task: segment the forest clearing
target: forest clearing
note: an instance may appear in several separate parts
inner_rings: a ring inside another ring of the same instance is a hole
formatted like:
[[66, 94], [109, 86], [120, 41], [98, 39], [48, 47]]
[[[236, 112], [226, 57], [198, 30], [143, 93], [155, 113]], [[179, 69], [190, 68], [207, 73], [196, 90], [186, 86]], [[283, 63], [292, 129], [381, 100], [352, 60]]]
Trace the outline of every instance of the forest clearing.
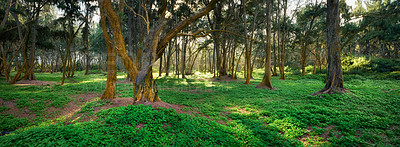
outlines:
[[400, 0], [318, 0], [314, 1], [304, 0], [295, 1], [281, 0], [207, 0], [200, 1], [160, 0], [43, 0], [2, 0], [0, 7], [0, 147], [17, 146], [400, 146], [400, 140]]

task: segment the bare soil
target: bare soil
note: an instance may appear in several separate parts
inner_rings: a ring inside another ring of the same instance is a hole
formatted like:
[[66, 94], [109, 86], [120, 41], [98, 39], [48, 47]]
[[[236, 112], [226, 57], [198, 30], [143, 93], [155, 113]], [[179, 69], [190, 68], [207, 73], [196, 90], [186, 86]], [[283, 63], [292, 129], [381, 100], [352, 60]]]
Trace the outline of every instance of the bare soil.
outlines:
[[0, 106], [5, 106], [11, 108], [5, 111], [1, 112], [0, 113], [1, 114], [12, 114], [16, 117], [21, 118], [28, 118], [26, 119], [31, 120], [37, 117], [32, 113], [27, 107], [21, 108], [17, 107], [15, 100], [8, 101], [4, 101], [4, 100], [0, 98]]
[[[307, 133], [300, 137], [295, 139], [298, 140], [302, 142], [304, 146], [309, 146], [309, 142], [308, 144], [307, 139], [310, 139], [317, 140], [317, 137], [321, 137], [324, 138], [323, 142], [327, 142], [329, 140], [327, 139], [334, 136], [332, 136], [328, 135], [330, 131], [331, 130], [335, 128], [337, 126], [331, 125], [324, 128], [323, 129], [327, 130], [320, 135], [316, 136], [311, 136], [308, 134]], [[322, 127], [314, 126], [309, 126], [308, 125], [307, 130], [312, 131], [313, 129], [311, 128], [315, 127], [320, 128]], [[362, 135], [361, 131], [357, 130], [357, 134], [359, 134], [356, 136], [357, 138], [361, 136]], [[339, 139], [344, 135], [338, 134], [333, 137], [336, 137], [338, 139]], [[336, 131], [339, 133], [340, 133], [340, 131]]]
[[[90, 93], [88, 94], [83, 94], [71, 96], [72, 101], [67, 104], [64, 108], [56, 108], [52, 106], [43, 112], [45, 114], [44, 118], [50, 119], [54, 119], [59, 117], [63, 117], [70, 118], [77, 112], [80, 110], [83, 105], [87, 102], [93, 101], [95, 97], [98, 97], [102, 95], [98, 94]], [[16, 117], [21, 118], [26, 118], [31, 121], [37, 117], [33, 112], [26, 107], [20, 108], [16, 106], [15, 100], [8, 101], [4, 101], [4, 100], [0, 98], [0, 106], [6, 106], [11, 108], [7, 110], [0, 113], [3, 114], [12, 114]], [[46, 104], [50, 104], [52, 102], [50, 102]]]

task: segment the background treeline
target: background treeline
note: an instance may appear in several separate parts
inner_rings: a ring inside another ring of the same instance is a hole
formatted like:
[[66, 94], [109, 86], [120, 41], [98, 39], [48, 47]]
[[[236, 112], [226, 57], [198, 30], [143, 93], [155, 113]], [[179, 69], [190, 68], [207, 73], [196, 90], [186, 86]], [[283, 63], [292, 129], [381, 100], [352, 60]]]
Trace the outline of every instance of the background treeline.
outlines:
[[[65, 68], [67, 78], [74, 77], [74, 70], [85, 70], [88, 75], [90, 70], [101, 72], [106, 70], [107, 49], [99, 22], [98, 2], [89, 0], [48, 1], [30, 0], [1, 0], [0, 5], [0, 43], [1, 49], [0, 68], [0, 74], [5, 76], [11, 84], [23, 79], [30, 80], [35, 80], [34, 72], [60, 72]], [[158, 66], [152, 70], [168, 75], [175, 74], [183, 77], [196, 71], [212, 73], [216, 76], [229, 75], [233, 78], [238, 78], [236, 73], [259, 68], [263, 68], [265, 64], [266, 30], [266, 6], [264, 1], [250, 0], [244, 2], [227, 0], [218, 3], [213, 11], [188, 26], [169, 42], [165, 52], [155, 65]], [[392, 78], [399, 79], [400, 63], [399, 59], [400, 29], [399, 1], [379, 0], [357, 1], [355, 9], [351, 7], [344, 1], [340, 0], [341, 26], [340, 31], [342, 51], [342, 63], [345, 73], [360, 74], [375, 72], [383, 72]], [[271, 15], [272, 27], [271, 68], [273, 76], [284, 76], [285, 71], [293, 74], [324, 73], [327, 66], [326, 35], [326, 1], [299, 1], [273, 0]], [[155, 25], [158, 11], [148, 11], [162, 7], [162, 1], [156, 0], [143, 1], [139, 0], [114, 1], [114, 6], [118, 12], [128, 55], [140, 67], [140, 60], [144, 38], [147, 28]], [[167, 7], [168, 16], [167, 27], [171, 27], [208, 5], [208, 1], [179, 1], [171, 0], [167, 5], [176, 7]], [[125, 70], [119, 58], [117, 58], [117, 70]], [[141, 16], [147, 17], [147, 23]]]

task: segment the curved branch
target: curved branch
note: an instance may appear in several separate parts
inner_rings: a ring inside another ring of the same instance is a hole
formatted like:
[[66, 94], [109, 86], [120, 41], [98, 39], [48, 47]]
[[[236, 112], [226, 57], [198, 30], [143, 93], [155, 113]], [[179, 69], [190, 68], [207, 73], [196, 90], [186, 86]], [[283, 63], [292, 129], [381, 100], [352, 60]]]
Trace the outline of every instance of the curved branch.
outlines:
[[125, 6], [136, 15], [142, 18], [145, 23], [146, 23], [147, 31], [148, 33], [149, 29], [149, 24], [148, 20], [145, 20], [147, 19], [143, 16], [137, 13], [133, 10], [133, 8], [126, 4], [125, 0], [122, 0]]
[[204, 9], [192, 16], [182, 21], [178, 24], [169, 32], [161, 39], [157, 50], [157, 57], [159, 57], [165, 50], [165, 48], [170, 40], [174, 37], [184, 28], [194, 21], [207, 14], [212, 10], [213, 10], [216, 4], [219, 0], [212, 0]]

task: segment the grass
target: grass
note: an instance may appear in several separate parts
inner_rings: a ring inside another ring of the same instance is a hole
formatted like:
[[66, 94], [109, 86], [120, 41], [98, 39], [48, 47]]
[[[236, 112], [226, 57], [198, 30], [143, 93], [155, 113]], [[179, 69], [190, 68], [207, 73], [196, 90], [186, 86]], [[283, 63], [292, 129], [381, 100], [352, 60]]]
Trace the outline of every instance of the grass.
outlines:
[[[221, 82], [209, 80], [213, 75], [197, 73], [185, 79], [179, 79], [173, 76], [167, 77], [161, 77], [156, 80], [159, 91], [159, 95], [164, 102], [189, 106], [182, 111], [199, 111], [191, 116], [184, 114], [177, 114], [174, 110], [166, 109], [155, 109], [143, 105], [112, 108], [95, 113], [96, 120], [81, 123], [77, 122], [47, 123], [49, 119], [38, 119], [30, 122], [25, 119], [6, 114], [1, 115], [1, 127], [1, 131], [12, 131], [21, 126], [23, 127], [6, 136], [0, 136], [0, 146], [48, 145], [53, 146], [86, 146], [90, 145], [113, 146], [219, 146], [301, 146], [306, 145], [315, 146], [400, 146], [400, 114], [400, 86], [397, 79], [382, 80], [374, 77], [354, 75], [344, 75], [345, 87], [349, 89], [352, 93], [314, 96], [309, 95], [323, 88], [325, 75], [307, 75], [303, 77], [287, 73], [287, 80], [283, 81], [276, 77], [272, 77], [272, 84], [277, 90], [256, 89], [255, 87], [261, 80], [263, 70], [256, 70], [254, 74], [255, 79], [250, 82], [254, 85], [244, 85], [242, 81]], [[70, 96], [87, 93], [101, 93], [104, 89], [106, 77], [101, 74], [93, 74], [85, 77], [82, 72], [77, 72], [74, 80], [79, 83], [67, 83], [63, 86], [10, 86], [0, 79], [0, 98], [15, 102], [19, 108], [28, 108], [37, 116], [41, 116], [50, 107], [64, 108], [71, 100]], [[133, 97], [132, 84], [117, 84], [117, 96], [122, 97]], [[92, 108], [104, 105], [108, 102], [100, 100], [86, 103], [79, 113], [94, 113]], [[60, 81], [59, 74], [37, 73], [38, 80], [45, 80]], [[125, 74], [118, 73], [119, 79], [123, 79]], [[6, 111], [10, 108], [0, 107], [0, 111]]]

